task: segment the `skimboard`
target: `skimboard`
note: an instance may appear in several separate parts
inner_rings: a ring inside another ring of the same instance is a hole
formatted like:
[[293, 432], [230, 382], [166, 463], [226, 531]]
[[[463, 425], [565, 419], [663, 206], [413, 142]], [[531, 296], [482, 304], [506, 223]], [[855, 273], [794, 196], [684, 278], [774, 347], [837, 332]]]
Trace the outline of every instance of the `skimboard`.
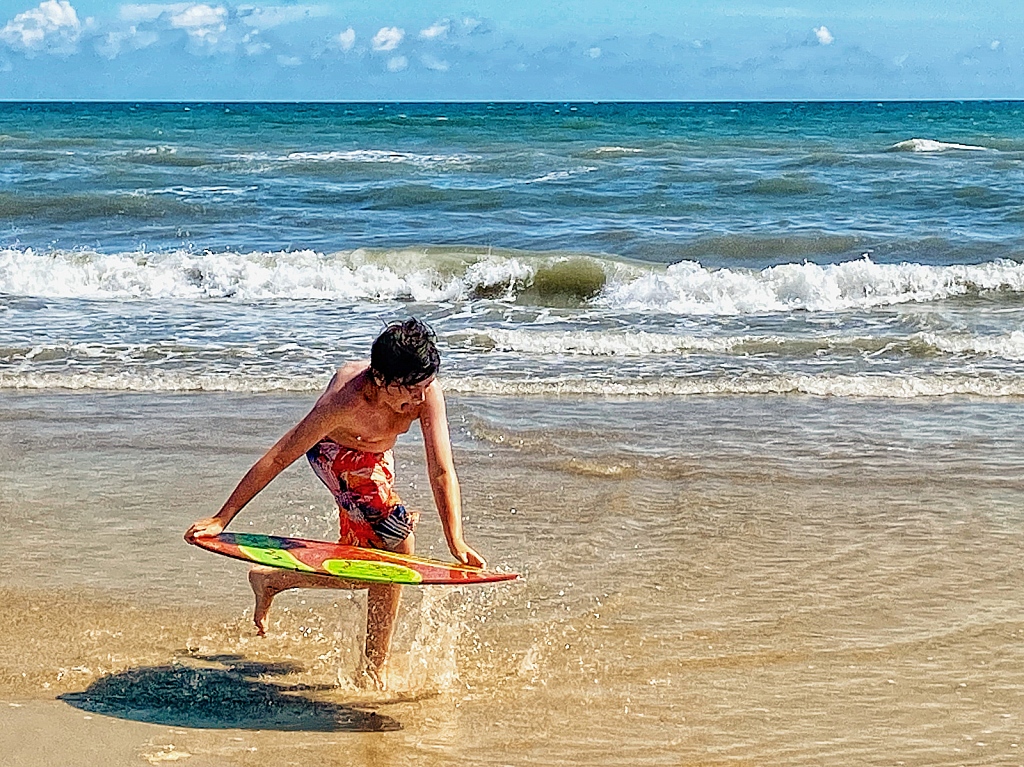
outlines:
[[189, 542], [212, 552], [257, 564], [319, 575], [370, 582], [402, 584], [469, 584], [513, 580], [519, 577], [516, 573], [495, 572], [458, 564], [416, 557], [387, 551], [312, 540], [242, 533], [222, 533], [216, 536], [196, 537]]

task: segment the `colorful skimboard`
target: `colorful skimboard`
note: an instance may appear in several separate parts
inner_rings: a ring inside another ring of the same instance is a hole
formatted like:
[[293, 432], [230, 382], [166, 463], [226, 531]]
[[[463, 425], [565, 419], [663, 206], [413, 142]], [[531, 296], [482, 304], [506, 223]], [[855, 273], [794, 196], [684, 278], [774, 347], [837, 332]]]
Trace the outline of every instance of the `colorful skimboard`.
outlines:
[[222, 533], [216, 536], [196, 537], [189, 542], [209, 551], [257, 564], [315, 574], [362, 581], [401, 584], [464, 584], [494, 582], [517, 579], [519, 574], [488, 571], [463, 565], [415, 557], [382, 550], [357, 547], [320, 541], [252, 534]]

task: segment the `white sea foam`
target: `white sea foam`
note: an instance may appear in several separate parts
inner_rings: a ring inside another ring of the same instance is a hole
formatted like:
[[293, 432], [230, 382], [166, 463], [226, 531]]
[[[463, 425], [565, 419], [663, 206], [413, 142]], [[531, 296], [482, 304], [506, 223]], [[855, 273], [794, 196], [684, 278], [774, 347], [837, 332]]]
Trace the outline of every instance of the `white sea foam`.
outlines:
[[611, 357], [641, 357], [655, 355], [681, 355], [702, 353], [742, 355], [769, 351], [777, 355], [801, 357], [818, 352], [844, 350], [842, 354], [874, 354], [880, 351], [906, 355], [918, 344], [924, 345], [931, 353], [996, 357], [1012, 361], [1024, 360], [1024, 331], [1015, 331], [1007, 335], [987, 337], [933, 333], [921, 333], [902, 338], [860, 336], [848, 334], [790, 337], [779, 335], [729, 335], [701, 336], [615, 330], [553, 331], [489, 329], [471, 335], [455, 336], [448, 339], [449, 344], [491, 348], [526, 355], [553, 355]]
[[679, 262], [660, 272], [652, 271], [631, 281], [607, 285], [599, 301], [605, 305], [639, 311], [657, 310], [680, 314], [706, 314], [729, 315], [805, 310], [812, 311], [834, 311], [940, 300], [966, 294], [971, 290], [1024, 292], [1024, 265], [1010, 261], [998, 261], [976, 265], [931, 266], [913, 263], [875, 264], [866, 257], [860, 260], [824, 266], [809, 263], [780, 265], [757, 271], [704, 268], [697, 262]]
[[143, 156], [162, 155], [167, 154], [172, 155], [177, 154], [179, 148], [169, 145], [162, 145], [158, 146], [152, 146], [140, 148], [136, 150], [133, 150], [128, 154], [138, 156]]
[[492, 329], [486, 331], [486, 336], [497, 349], [529, 354], [560, 354], [590, 356], [641, 356], [663, 354], [678, 354], [692, 352], [727, 352], [750, 339], [746, 337], [722, 337], [706, 338], [689, 335], [676, 335], [645, 332], [559, 331], [528, 331]]
[[260, 300], [276, 298], [366, 300], [390, 299], [443, 300], [459, 297], [461, 282], [443, 277], [430, 268], [400, 272], [390, 266], [368, 263], [356, 252], [337, 259], [310, 251], [270, 253], [194, 253], [186, 251], [158, 254], [141, 252], [110, 254], [57, 251], [39, 254], [32, 250], [0, 249], [0, 292], [17, 295], [105, 299], [202, 298], [235, 298], [241, 300]]
[[900, 142], [889, 147], [889, 151], [898, 151], [922, 153], [932, 153], [952, 150], [969, 151], [992, 151], [988, 147], [945, 142], [928, 139], [916, 138]]
[[[409, 300], [431, 302], [470, 300], [480, 295], [511, 301], [530, 286], [538, 271], [566, 258], [539, 254], [430, 253], [416, 249], [385, 252], [355, 251], [331, 254], [303, 251], [235, 253], [196, 253], [192, 251], [108, 253], [0, 248], [0, 293], [23, 296], [108, 299], [213, 298], [242, 300], [309, 299], [356, 301]], [[912, 263], [877, 264], [866, 258], [832, 265], [787, 264], [760, 270], [710, 269], [690, 260], [667, 267], [627, 265], [613, 260], [590, 259], [604, 272], [604, 286], [593, 301], [596, 306], [617, 311], [654, 312], [684, 315], [736, 315], [795, 311], [834, 311], [943, 300], [976, 291], [1024, 292], [1024, 264], [1003, 260], [974, 265], [932, 266]]]
[[[847, 335], [822, 335], [811, 338], [774, 335], [697, 336], [637, 331], [552, 331], [485, 329], [445, 334], [444, 341], [449, 348], [473, 350], [481, 354], [493, 350], [514, 353], [521, 358], [550, 356], [639, 358], [657, 356], [684, 357], [691, 354], [740, 355], [771, 353], [773, 357], [800, 360], [822, 354], [844, 357], [915, 354], [983, 357], [1017, 362], [1024, 361], [1024, 330], [994, 337], [930, 332], [892, 339]], [[176, 373], [200, 368], [211, 374], [244, 374], [270, 362], [283, 376], [304, 375], [331, 368], [335, 348], [291, 342], [271, 346], [248, 343], [210, 341], [202, 345], [160, 342], [150, 343], [124, 343], [112, 338], [104, 341], [50, 343], [0, 346], [0, 363], [20, 372], [40, 371], [52, 366], [60, 366], [64, 372], [70, 364], [80, 373], [108, 372], [111, 365], [152, 372], [163, 369]]]
[[608, 381], [589, 378], [535, 378], [516, 381], [483, 377], [445, 378], [445, 391], [469, 395], [518, 396], [577, 396], [636, 397], [804, 394], [823, 397], [905, 399], [957, 396], [974, 396], [990, 398], [1024, 397], [1024, 377], [1009, 375], [982, 377], [966, 374], [926, 375], [750, 375], [711, 378], [669, 378], [653, 380]]
[[[464, 165], [473, 163], [474, 157], [464, 154], [421, 154], [384, 150], [352, 150], [344, 151], [301, 152], [290, 153], [283, 160], [290, 162], [313, 163], [384, 163], [389, 164], [398, 163], [427, 168], [449, 165]], [[261, 159], [273, 159], [265, 157]]]
[[[985, 376], [952, 373], [937, 375], [743, 375], [727, 377], [696, 377], [631, 380], [597, 380], [591, 377], [560, 377], [507, 379], [490, 376], [446, 376], [441, 383], [449, 394], [527, 397], [544, 396], [636, 398], [690, 396], [803, 394], [822, 397], [856, 398], [909, 399], [957, 396], [972, 396], [988, 398], [1024, 397], [1024, 377], [1008, 374]], [[189, 374], [166, 371], [154, 372], [123, 371], [116, 373], [40, 373], [24, 372], [0, 373], [0, 389], [40, 390], [53, 389], [150, 392], [179, 392], [192, 391], [257, 393], [280, 392], [316, 392], [322, 390], [328, 379], [322, 376], [284, 377], [230, 374]]]
[[571, 170], [560, 170], [550, 172], [542, 176], [527, 180], [521, 183], [528, 184], [545, 183], [569, 180], [570, 179], [596, 171], [596, 167], [586, 166], [588, 167], [579, 168]]
[[214, 197], [240, 197], [248, 195], [259, 190], [258, 186], [231, 187], [222, 185], [214, 186], [183, 186], [150, 189], [148, 193], [153, 195], [166, 194], [181, 198], [186, 198], [207, 196]]
[[924, 333], [920, 336], [925, 342], [942, 352], [952, 354], [978, 355], [996, 357], [1016, 361], [1024, 361], [1024, 331], [1017, 330], [1004, 335], [992, 336], [981, 336], [967, 335], [955, 336], [947, 334]]
[[418, 250], [372, 253], [360, 250], [328, 255], [307, 251], [235, 253], [196, 253], [184, 250], [165, 253], [136, 252], [108, 254], [83, 251], [41, 251], [0, 248], [0, 293], [27, 296], [104, 299], [227, 298], [244, 301], [276, 299], [316, 299], [355, 301], [408, 300], [437, 302], [467, 299], [484, 289], [489, 295], [515, 299], [517, 289], [529, 283], [543, 259], [531, 264], [522, 258], [458, 253], [432, 256]]
[[259, 393], [270, 392], [320, 392], [327, 383], [327, 378], [314, 376], [299, 377], [240, 375], [235, 373], [213, 374], [192, 374], [164, 371], [147, 373], [136, 370], [126, 370], [114, 373], [47, 373], [30, 372], [0, 373], [0, 390], [7, 389], [41, 390], [50, 389], [156, 392], [177, 392], [194, 391]]

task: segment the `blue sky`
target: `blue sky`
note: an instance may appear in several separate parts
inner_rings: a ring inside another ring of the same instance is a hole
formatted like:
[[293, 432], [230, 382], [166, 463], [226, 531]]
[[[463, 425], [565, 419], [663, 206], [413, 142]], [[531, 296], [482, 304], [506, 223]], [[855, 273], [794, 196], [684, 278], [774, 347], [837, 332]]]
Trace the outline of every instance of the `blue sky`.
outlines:
[[621, 0], [481, 0], [475, 3], [378, 0], [374, 2], [250, 0], [154, 3], [101, 0], [0, 0], [0, 99], [337, 100], [538, 100], [1024, 98], [1024, 3], [1020, 0], [932, 1], [819, 0], [767, 2], [728, 0], [718, 2]]

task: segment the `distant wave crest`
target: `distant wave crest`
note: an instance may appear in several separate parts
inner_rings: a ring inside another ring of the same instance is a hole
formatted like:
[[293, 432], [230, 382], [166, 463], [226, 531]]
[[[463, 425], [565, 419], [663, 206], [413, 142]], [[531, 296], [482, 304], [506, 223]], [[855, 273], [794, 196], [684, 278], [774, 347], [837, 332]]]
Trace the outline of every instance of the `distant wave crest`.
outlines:
[[55, 389], [142, 392], [179, 392], [190, 391], [255, 393], [278, 392], [315, 392], [323, 389], [325, 382], [321, 377], [310, 376], [306, 377], [264, 376], [229, 374], [194, 374], [165, 371], [149, 374], [136, 371], [121, 371], [112, 373], [90, 372], [78, 373], [34, 372], [0, 373], [0, 389], [35, 390]]
[[889, 151], [902, 152], [931, 153], [953, 150], [966, 151], [993, 151], [986, 147], [973, 145], [945, 142], [929, 139], [915, 138], [899, 142], [889, 147]]
[[647, 356], [700, 354], [741, 356], [771, 354], [779, 358], [802, 359], [826, 354], [852, 356], [878, 356], [886, 354], [925, 359], [946, 356], [1002, 359], [1012, 361], [1024, 361], [1024, 331], [987, 336], [948, 332], [922, 332], [903, 337], [884, 335], [868, 336], [820, 334], [811, 338], [776, 335], [718, 335], [702, 336], [642, 331], [563, 331], [511, 330], [492, 328], [474, 333], [451, 334], [445, 341], [452, 346], [487, 352], [492, 349], [534, 356], [557, 355], [588, 357], [643, 357]]

